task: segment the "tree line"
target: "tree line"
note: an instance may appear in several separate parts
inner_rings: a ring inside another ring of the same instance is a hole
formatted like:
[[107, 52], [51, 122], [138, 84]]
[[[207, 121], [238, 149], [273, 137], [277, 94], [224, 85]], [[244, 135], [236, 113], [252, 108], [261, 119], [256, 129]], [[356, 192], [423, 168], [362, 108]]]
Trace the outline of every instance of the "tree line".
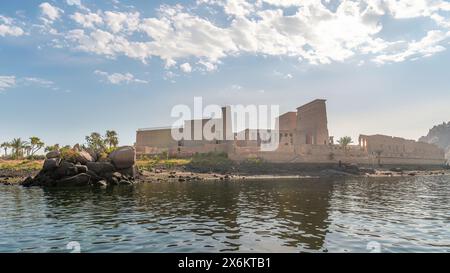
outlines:
[[[27, 140], [23, 140], [20, 138], [15, 138], [10, 141], [2, 142], [0, 146], [3, 151], [3, 157], [11, 159], [21, 159], [25, 158], [34, 159], [37, 157], [37, 153], [44, 148], [44, 152], [48, 152], [63, 149], [72, 149], [71, 145], [61, 146], [57, 144], [47, 146], [39, 137], [33, 136]], [[94, 132], [87, 136], [85, 138], [86, 143], [82, 145], [83, 150], [87, 148], [99, 153], [104, 152], [109, 152], [115, 149], [119, 145], [119, 140], [117, 132], [113, 130], [107, 130], [104, 136], [99, 133]]]

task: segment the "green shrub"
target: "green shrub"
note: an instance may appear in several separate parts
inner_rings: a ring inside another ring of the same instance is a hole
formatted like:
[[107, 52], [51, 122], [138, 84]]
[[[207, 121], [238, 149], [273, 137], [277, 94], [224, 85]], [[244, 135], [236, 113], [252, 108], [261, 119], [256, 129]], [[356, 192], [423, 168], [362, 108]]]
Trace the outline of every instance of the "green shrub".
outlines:
[[252, 165], [261, 165], [267, 162], [262, 158], [258, 157], [250, 157], [252, 158], [248, 158], [242, 163]]
[[33, 156], [29, 156], [25, 159], [32, 161], [33, 160], [45, 160], [45, 155], [34, 155]]
[[109, 161], [108, 157], [108, 153], [104, 152], [102, 152], [98, 154], [98, 159], [97, 161], [101, 162], [105, 162]]
[[211, 153], [199, 154], [195, 154], [192, 159], [188, 166], [190, 169], [202, 172], [206, 172], [210, 171], [217, 172], [226, 172], [231, 170], [233, 166], [233, 162], [229, 159], [227, 154], [225, 153], [209, 152]]
[[109, 147], [105, 148], [104, 154], [105, 153], [108, 155], [112, 153], [113, 151], [117, 150], [117, 147]]
[[69, 146], [68, 148], [67, 146], [60, 149], [61, 156], [61, 159], [71, 162], [76, 162], [79, 157], [79, 153], [73, 149]]

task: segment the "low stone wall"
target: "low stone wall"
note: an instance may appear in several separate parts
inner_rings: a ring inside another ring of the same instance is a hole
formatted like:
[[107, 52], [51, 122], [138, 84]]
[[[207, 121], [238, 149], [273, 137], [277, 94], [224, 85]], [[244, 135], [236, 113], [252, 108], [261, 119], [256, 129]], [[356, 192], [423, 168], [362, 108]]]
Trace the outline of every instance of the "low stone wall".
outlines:
[[[442, 166], [446, 163], [444, 159], [438, 159], [416, 158], [407, 158], [385, 157], [380, 157], [380, 164], [383, 165], [416, 165], [418, 166], [423, 165], [427, 165]], [[373, 156], [373, 160], [377, 165], [378, 163], [378, 158], [374, 157]]]
[[210, 152], [217, 153], [227, 153], [228, 149], [226, 144], [204, 144], [206, 145], [197, 146], [185, 147], [185, 146], [174, 148], [170, 148], [169, 151], [169, 155], [173, 157], [181, 158], [186, 157], [190, 157], [197, 153], [201, 154], [212, 153]]
[[[358, 146], [351, 146], [346, 149], [336, 145], [299, 145], [295, 151], [285, 150], [280, 149], [274, 152], [263, 152], [257, 147], [234, 147], [229, 154], [229, 159], [237, 161], [244, 161], [250, 158], [259, 158], [269, 162], [278, 163], [304, 163], [335, 164], [341, 163], [350, 164], [369, 165], [373, 166], [378, 165], [378, 157], [375, 155], [370, 155]], [[422, 165], [441, 166], [445, 164], [445, 159], [431, 158], [426, 158], [390, 157], [382, 156], [380, 159], [380, 165]]]
[[[272, 152], [267, 152], [261, 151], [259, 146], [244, 146], [221, 144], [206, 144], [201, 146], [191, 147], [180, 147], [167, 149], [163, 151], [169, 151], [169, 156], [180, 157], [189, 157], [196, 153], [223, 152], [227, 153], [230, 159], [234, 161], [241, 162], [248, 159], [257, 158], [263, 159], [264, 161], [276, 163], [305, 163], [334, 164], [343, 163], [350, 164], [369, 165], [374, 166], [379, 164], [378, 156], [367, 152], [359, 146], [350, 146], [345, 149], [338, 145], [309, 145], [305, 144], [296, 146], [283, 146]], [[380, 160], [380, 165], [426, 165], [441, 166], [445, 164], [445, 159], [433, 158], [425, 158], [414, 157], [381, 155]]]

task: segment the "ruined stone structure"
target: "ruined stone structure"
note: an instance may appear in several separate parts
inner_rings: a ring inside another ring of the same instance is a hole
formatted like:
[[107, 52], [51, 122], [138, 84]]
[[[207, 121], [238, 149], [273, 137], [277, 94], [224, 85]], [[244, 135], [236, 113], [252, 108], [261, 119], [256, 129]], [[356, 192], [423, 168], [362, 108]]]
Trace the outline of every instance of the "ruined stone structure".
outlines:
[[301, 144], [326, 145], [329, 143], [329, 137], [327, 123], [327, 116], [326, 109], [325, 100], [318, 99], [311, 102], [307, 104], [297, 108], [297, 122], [298, 140], [297, 144]]
[[[169, 128], [171, 127], [141, 129], [137, 131], [135, 148], [138, 155], [150, 155], [159, 154], [165, 152], [172, 156], [190, 156], [196, 153], [219, 152], [226, 152], [228, 148], [229, 142], [227, 139], [234, 140], [234, 135], [232, 131], [231, 112], [229, 107], [222, 107], [222, 117], [219, 119], [210, 119], [212, 118], [202, 119], [188, 120], [184, 122], [184, 126], [179, 128]], [[213, 138], [203, 135], [203, 128], [209, 124], [215, 124], [211, 129], [218, 136]], [[172, 130], [178, 130], [179, 133], [188, 132], [188, 139], [174, 140], [172, 136]], [[215, 123], [210, 123], [211, 120]]]
[[365, 135], [360, 135], [359, 140], [359, 145], [371, 158], [375, 158], [378, 165], [387, 164], [424, 164], [437, 165], [442, 164], [445, 156], [444, 154], [444, 150], [435, 145], [422, 142], [417, 142], [413, 140], [408, 140], [403, 138], [380, 135], [373, 135], [369, 136]]
[[327, 122], [326, 100], [318, 99], [297, 108], [297, 112], [288, 112], [278, 117], [277, 124], [278, 131], [268, 130], [277, 133], [279, 144], [275, 151], [262, 151], [261, 146], [265, 141], [259, 130], [247, 129], [233, 134], [233, 121], [230, 107], [222, 107], [222, 118], [216, 120], [220, 126], [214, 129], [220, 137], [216, 139], [205, 139], [198, 128], [202, 129], [211, 119], [193, 120], [186, 121], [183, 128], [179, 128], [180, 132], [194, 128], [198, 129], [191, 131], [191, 140], [176, 141], [172, 139], [170, 128], [143, 129], [137, 131], [136, 143], [135, 147], [138, 155], [150, 155], [165, 152], [172, 156], [190, 156], [195, 153], [226, 152], [231, 160], [241, 161], [251, 158], [260, 158], [270, 162], [309, 163], [324, 163], [328, 164], [341, 163], [351, 163], [371, 165], [441, 165], [445, 162], [443, 150], [432, 144], [394, 137], [379, 135], [360, 135], [358, 144], [345, 147], [334, 144], [332, 139], [329, 135]]

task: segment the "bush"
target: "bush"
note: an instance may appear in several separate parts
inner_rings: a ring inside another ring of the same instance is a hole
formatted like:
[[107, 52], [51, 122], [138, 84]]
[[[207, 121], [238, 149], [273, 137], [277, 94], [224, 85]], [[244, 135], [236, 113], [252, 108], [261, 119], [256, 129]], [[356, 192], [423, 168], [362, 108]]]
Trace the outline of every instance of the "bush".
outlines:
[[166, 169], [173, 169], [175, 167], [175, 163], [171, 161], [167, 161], [166, 163], [165, 161], [165, 165]]
[[138, 155], [137, 158], [137, 160], [146, 161], [148, 161], [150, 158], [146, 155]]
[[190, 169], [201, 172], [227, 172], [231, 170], [233, 166], [233, 162], [229, 159], [227, 153], [221, 153], [211, 152], [204, 154], [195, 154], [192, 159], [188, 166]]
[[29, 156], [25, 159], [30, 160], [45, 160], [45, 155], [35, 155], [31, 156]]
[[253, 158], [248, 158], [243, 162], [244, 164], [257, 165], [261, 165], [267, 162], [262, 158], [258, 157], [251, 157]]
[[109, 147], [104, 149], [106, 150], [102, 153], [106, 153], [108, 155], [112, 153], [113, 151], [117, 150], [117, 147]]
[[108, 153], [106, 152], [102, 152], [98, 154], [98, 158], [97, 161], [101, 162], [105, 162], [109, 161], [108, 157]]
[[79, 153], [73, 149], [69, 147], [64, 147], [60, 149], [61, 157], [61, 159], [71, 162], [77, 162], [77, 161], [79, 157]]
[[136, 161], [136, 164], [140, 170], [152, 171], [152, 170], [156, 168], [160, 168], [173, 169], [177, 167], [184, 167], [190, 163], [192, 161], [189, 159], [167, 159], [163, 160], [158, 157], [148, 158], [144, 159], [141, 157], [140, 159]]

